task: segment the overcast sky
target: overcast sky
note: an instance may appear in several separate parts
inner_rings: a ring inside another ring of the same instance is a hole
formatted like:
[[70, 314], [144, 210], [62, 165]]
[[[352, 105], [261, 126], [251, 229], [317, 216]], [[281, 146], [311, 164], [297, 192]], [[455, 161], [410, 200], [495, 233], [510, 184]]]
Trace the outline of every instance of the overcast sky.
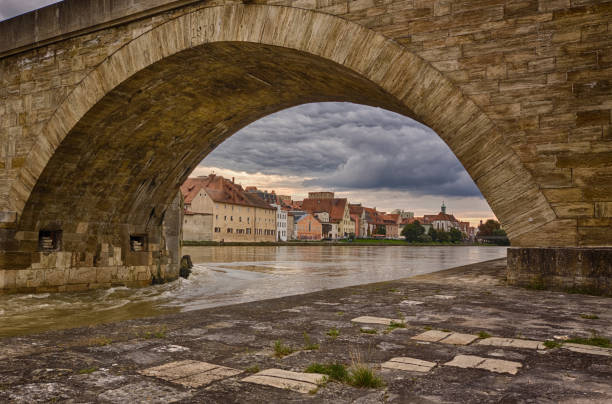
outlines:
[[[444, 199], [450, 212], [475, 224], [482, 218], [494, 217], [488, 205], [463, 167], [441, 139], [430, 129], [408, 118], [381, 109], [346, 103], [322, 103], [303, 105], [273, 114], [248, 126], [224, 142], [199, 165], [191, 175], [206, 175], [212, 171], [227, 177], [234, 177], [240, 183], [291, 195], [298, 200], [306, 196], [309, 190], [333, 190], [338, 195], [380, 210], [390, 211], [397, 208], [412, 211], [417, 215], [437, 213]], [[56, 2], [57, 0], [0, 0], [0, 21]]]
[[225, 141], [204, 160], [192, 175], [205, 175], [212, 171], [227, 177], [233, 177], [243, 185], [254, 185], [267, 190], [292, 195], [297, 201], [313, 190], [331, 190], [356, 202], [388, 212], [396, 208], [413, 211], [418, 215], [437, 213], [443, 200], [451, 213], [475, 223], [481, 218], [491, 218], [493, 214], [476, 186], [458, 160], [436, 133], [429, 128], [411, 119], [385, 110], [349, 103], [318, 103], [303, 105], [275, 113], [251, 124]]

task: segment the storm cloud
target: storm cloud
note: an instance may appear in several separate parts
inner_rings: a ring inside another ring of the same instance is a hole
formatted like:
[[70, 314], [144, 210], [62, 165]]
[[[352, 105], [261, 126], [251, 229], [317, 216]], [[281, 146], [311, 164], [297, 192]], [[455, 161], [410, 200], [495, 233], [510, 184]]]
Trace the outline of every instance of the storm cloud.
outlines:
[[317, 186], [338, 191], [356, 189], [380, 190], [389, 189], [408, 191], [414, 195], [430, 195], [454, 197], [468, 197], [481, 196], [480, 192], [459, 161], [435, 132], [411, 119], [382, 109], [347, 103], [318, 103], [303, 105], [275, 113], [244, 128], [223, 143], [202, 162], [202, 166], [213, 166], [239, 171], [256, 172], [307, 177], [303, 185], [309, 187]]

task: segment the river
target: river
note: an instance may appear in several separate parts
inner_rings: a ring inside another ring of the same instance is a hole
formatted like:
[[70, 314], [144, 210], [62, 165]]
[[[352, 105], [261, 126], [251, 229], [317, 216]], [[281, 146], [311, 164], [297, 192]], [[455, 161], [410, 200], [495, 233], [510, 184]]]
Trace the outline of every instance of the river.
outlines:
[[122, 287], [85, 292], [11, 295], [0, 295], [0, 336], [14, 336], [56, 329], [68, 328], [205, 308], [305, 293], [321, 290], [402, 278], [506, 256], [506, 247], [437, 246], [433, 247], [387, 246], [284, 246], [277, 247], [247, 246], [225, 247], [185, 247], [182, 253], [191, 255], [195, 267], [190, 277], [166, 284], [134, 289]]

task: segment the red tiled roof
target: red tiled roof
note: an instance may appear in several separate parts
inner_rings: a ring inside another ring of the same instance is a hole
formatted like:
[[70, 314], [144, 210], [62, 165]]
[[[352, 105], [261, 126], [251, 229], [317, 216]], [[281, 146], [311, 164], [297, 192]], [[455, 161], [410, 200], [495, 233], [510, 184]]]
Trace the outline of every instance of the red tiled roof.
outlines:
[[344, 215], [344, 211], [347, 204], [347, 198], [333, 198], [317, 199], [305, 198], [301, 204], [301, 209], [310, 213], [317, 212], [327, 212], [330, 217], [330, 221], [334, 222], [343, 220]]
[[186, 204], [190, 204], [193, 199], [203, 188], [213, 201], [218, 202], [246, 206], [257, 207], [267, 209], [274, 209], [255, 194], [245, 192], [241, 186], [223, 178], [223, 177], [212, 174], [206, 177], [188, 178], [181, 187], [181, 191], [183, 195]]

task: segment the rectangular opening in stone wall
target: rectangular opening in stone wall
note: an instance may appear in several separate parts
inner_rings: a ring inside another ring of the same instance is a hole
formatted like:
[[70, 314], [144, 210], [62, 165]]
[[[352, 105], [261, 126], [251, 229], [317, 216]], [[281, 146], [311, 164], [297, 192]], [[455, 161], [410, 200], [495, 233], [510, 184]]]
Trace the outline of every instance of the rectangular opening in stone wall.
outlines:
[[134, 252], [137, 252], [146, 251], [146, 235], [130, 235], [130, 250]]
[[48, 230], [40, 230], [39, 233], [38, 245], [40, 251], [58, 251], [61, 246], [62, 230], [56, 230], [52, 231]]

